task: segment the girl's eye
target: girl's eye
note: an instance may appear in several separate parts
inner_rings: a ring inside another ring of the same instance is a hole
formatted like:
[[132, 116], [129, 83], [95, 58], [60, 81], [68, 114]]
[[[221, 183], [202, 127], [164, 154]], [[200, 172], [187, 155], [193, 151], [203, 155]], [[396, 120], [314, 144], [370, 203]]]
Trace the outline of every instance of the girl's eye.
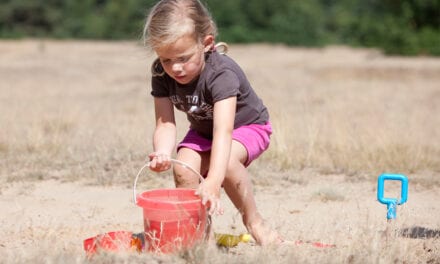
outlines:
[[189, 56], [184, 56], [186, 57], [179, 57], [177, 60], [178, 62], [183, 63], [187, 62], [189, 60]]
[[188, 62], [191, 58], [193, 56], [184, 56], [174, 59], [160, 59], [162, 65], [168, 66], [172, 64], [173, 63], [184, 63]]
[[165, 65], [166, 65], [170, 64], [171, 60], [167, 59], [163, 59], [165, 60], [161, 60], [161, 63]]

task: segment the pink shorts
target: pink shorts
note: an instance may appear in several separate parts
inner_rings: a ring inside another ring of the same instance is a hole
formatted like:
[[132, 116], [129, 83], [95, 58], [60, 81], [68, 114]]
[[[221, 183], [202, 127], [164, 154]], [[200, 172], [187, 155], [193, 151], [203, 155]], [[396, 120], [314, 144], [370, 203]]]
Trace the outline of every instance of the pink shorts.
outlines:
[[[233, 130], [232, 139], [239, 142], [244, 146], [247, 151], [248, 155], [245, 165], [246, 167], [250, 165], [251, 162], [257, 158], [269, 147], [270, 141], [270, 137], [272, 133], [272, 128], [269, 122], [265, 125], [255, 124], [245, 125]], [[199, 152], [211, 151], [212, 141], [201, 136], [194, 130], [190, 129], [182, 141], [178, 144], [177, 149], [178, 150], [183, 147], [189, 148]]]

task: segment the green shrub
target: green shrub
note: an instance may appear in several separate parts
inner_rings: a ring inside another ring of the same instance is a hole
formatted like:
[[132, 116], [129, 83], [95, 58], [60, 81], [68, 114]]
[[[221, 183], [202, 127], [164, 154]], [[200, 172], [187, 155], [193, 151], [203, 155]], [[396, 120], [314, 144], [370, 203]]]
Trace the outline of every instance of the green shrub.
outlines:
[[[201, 0], [206, 3], [219, 27], [219, 40], [238, 43], [266, 42], [305, 46], [318, 46], [332, 44], [340, 44], [382, 48], [387, 54], [420, 55], [440, 55], [440, 1], [436, 0], [365, 0], [279, 0], [275, 1], [259, 0]], [[155, 4], [158, 0], [2, 0], [0, 4], [0, 38], [40, 37], [63, 38], [112, 39], [140, 39], [148, 9]]]

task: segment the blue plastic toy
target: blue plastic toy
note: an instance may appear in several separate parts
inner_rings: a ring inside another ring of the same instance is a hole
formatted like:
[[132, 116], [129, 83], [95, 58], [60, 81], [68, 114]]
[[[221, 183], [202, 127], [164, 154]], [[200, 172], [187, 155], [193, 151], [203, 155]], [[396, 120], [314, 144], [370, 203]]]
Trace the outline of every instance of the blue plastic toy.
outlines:
[[[408, 180], [406, 176], [398, 174], [383, 174], [379, 176], [378, 181], [377, 198], [380, 203], [387, 205], [387, 218], [388, 220], [396, 218], [396, 209], [397, 205], [403, 204], [407, 201], [408, 191]], [[400, 200], [393, 198], [384, 198], [384, 184], [386, 180], [390, 180], [401, 181], [401, 191]]]

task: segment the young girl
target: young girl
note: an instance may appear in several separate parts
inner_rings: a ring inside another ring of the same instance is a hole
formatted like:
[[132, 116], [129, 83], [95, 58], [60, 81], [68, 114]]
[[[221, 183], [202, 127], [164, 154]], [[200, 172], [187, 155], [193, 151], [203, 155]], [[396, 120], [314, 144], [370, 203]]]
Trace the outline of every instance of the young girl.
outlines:
[[150, 154], [150, 169], [154, 171], [164, 171], [171, 167], [170, 159], [175, 147], [176, 130], [174, 107], [186, 113], [190, 128], [183, 140], [177, 146], [177, 159], [186, 163], [207, 177], [200, 183], [199, 178], [178, 166], [173, 169], [176, 188], [195, 188], [200, 196], [203, 204], [207, 204], [211, 215], [215, 213], [222, 214], [223, 210], [220, 204], [220, 192], [221, 186], [242, 215], [243, 223], [259, 245], [282, 242], [277, 233], [266, 224], [257, 209], [253, 194], [251, 180], [246, 167], [263, 152], [268, 148], [271, 132], [268, 111], [254, 91], [240, 67], [229, 57], [218, 52], [215, 44], [216, 26], [206, 8], [197, 0], [161, 0], [153, 7], [147, 19], [144, 31], [145, 43], [154, 50], [158, 57], [152, 66], [152, 94], [154, 98], [156, 125], [153, 138], [154, 152]]

